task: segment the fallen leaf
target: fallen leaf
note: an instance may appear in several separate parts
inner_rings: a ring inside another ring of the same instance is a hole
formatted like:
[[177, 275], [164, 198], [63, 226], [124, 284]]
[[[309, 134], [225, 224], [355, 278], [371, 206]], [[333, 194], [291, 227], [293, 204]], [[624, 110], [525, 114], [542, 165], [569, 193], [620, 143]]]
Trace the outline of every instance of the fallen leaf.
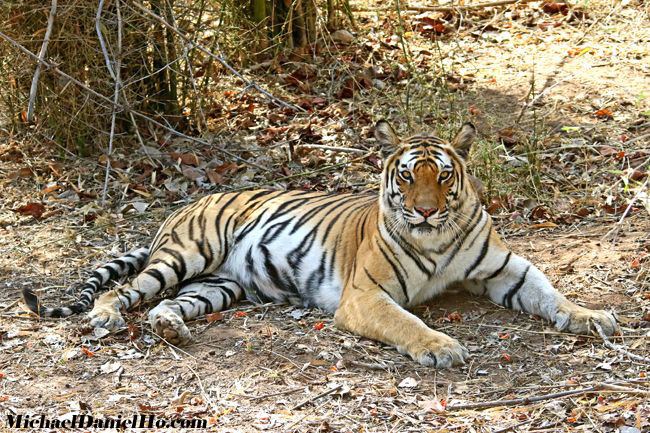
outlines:
[[28, 215], [32, 216], [36, 219], [40, 219], [45, 211], [45, 206], [39, 203], [32, 202], [13, 210], [16, 212], [20, 213], [24, 215]]
[[209, 181], [214, 184], [219, 185], [223, 183], [224, 181], [224, 177], [216, 171], [214, 170], [208, 170], [206, 173]]
[[195, 166], [195, 167], [199, 165], [199, 161], [197, 157], [193, 154], [189, 153], [183, 153], [171, 152], [170, 155], [173, 159], [177, 161], [180, 160], [181, 163], [186, 165]]
[[613, 114], [609, 109], [605, 108], [599, 110], [597, 110], [594, 114], [597, 118], [604, 119], [609, 119], [613, 118]]
[[417, 386], [419, 382], [415, 379], [411, 377], [407, 377], [401, 381], [398, 385], [399, 388], [413, 388]]
[[82, 353], [88, 357], [94, 357], [95, 355], [95, 353], [84, 347], [82, 347], [81, 350]]
[[325, 326], [323, 322], [316, 322], [318, 323], [314, 324], [313, 328], [318, 331], [322, 330], [324, 327]]
[[342, 29], [334, 32], [330, 35], [333, 41], [342, 44], [347, 45], [353, 42], [355, 38], [353, 34], [346, 30]]
[[248, 314], [246, 312], [242, 311], [238, 311], [234, 313], [234, 317], [237, 318], [242, 318], [248, 316]]
[[206, 318], [207, 322], [212, 323], [210, 322], [220, 321], [224, 318], [223, 314], [220, 312], [216, 312], [208, 314], [207, 313]]

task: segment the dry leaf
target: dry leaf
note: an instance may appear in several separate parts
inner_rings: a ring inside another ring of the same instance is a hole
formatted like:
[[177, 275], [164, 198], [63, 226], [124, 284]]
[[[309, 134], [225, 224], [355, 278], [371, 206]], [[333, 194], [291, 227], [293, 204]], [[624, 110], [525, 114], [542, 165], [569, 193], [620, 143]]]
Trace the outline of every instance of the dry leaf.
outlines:
[[13, 211], [20, 213], [24, 215], [28, 215], [32, 216], [36, 219], [40, 219], [45, 211], [45, 206], [39, 203], [32, 202], [18, 208]]
[[183, 153], [171, 152], [170, 155], [173, 159], [177, 161], [180, 160], [181, 163], [186, 165], [195, 166], [195, 167], [199, 165], [199, 161], [197, 157], [193, 154], [189, 153]]
[[352, 43], [355, 39], [353, 34], [346, 30], [337, 30], [330, 35], [333, 41], [342, 44], [346, 45]]
[[220, 321], [224, 318], [223, 314], [220, 312], [216, 312], [208, 314], [207, 313], [206, 318], [207, 322], [212, 323], [210, 322]]

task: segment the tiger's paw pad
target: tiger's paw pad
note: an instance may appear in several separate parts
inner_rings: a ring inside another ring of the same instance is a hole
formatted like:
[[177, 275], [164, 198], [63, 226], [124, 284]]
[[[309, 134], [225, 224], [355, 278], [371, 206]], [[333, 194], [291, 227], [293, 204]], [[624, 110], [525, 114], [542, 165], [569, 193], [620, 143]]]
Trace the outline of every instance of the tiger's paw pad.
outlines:
[[119, 312], [101, 308], [101, 309], [94, 308], [88, 315], [88, 318], [92, 327], [97, 328], [102, 328], [113, 331], [126, 327], [126, 323]]
[[418, 343], [409, 347], [406, 351], [413, 359], [423, 365], [439, 369], [448, 368], [459, 365], [463, 365], [469, 357], [469, 351], [456, 340], [443, 334], [439, 337], [435, 337], [425, 342]]
[[608, 336], [620, 333], [620, 329], [613, 314], [602, 310], [592, 310], [578, 306], [571, 306], [570, 308], [559, 312], [556, 321], [556, 327], [561, 330], [577, 334], [584, 334], [589, 335], [597, 331], [594, 323], [599, 325], [605, 335]]
[[163, 309], [150, 313], [149, 317], [150, 323], [155, 333], [166, 341], [174, 345], [178, 346], [186, 344], [191, 341], [191, 333], [179, 315], [168, 309]]

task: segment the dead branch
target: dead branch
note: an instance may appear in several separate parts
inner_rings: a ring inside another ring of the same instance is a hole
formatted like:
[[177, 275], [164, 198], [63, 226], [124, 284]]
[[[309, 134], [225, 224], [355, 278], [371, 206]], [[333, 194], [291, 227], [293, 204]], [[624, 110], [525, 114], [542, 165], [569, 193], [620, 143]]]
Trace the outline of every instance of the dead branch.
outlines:
[[157, 121], [150, 117], [144, 114], [134, 110], [130, 110], [126, 107], [118, 103], [117, 104], [105, 95], [99, 93], [75, 78], [64, 72], [54, 65], [40, 58], [35, 54], [19, 43], [0, 31], [0, 37], [39, 63], [43, 64], [44, 66], [75, 84], [98, 98], [109, 104], [116, 109], [124, 110], [157, 126], [165, 130], [190, 141], [205, 145], [211, 146], [218, 151], [234, 159], [252, 167], [265, 171], [270, 169], [240, 157], [224, 149], [218, 147], [214, 147], [213, 143], [194, 137], [189, 136]]
[[272, 397], [276, 397], [276, 396], [292, 394], [301, 390], [305, 388], [302, 387], [298, 387], [290, 389], [273, 393], [266, 394], [255, 396], [241, 396], [247, 398], [248, 398], [253, 401], [265, 399]]
[[452, 405], [447, 406], [447, 411], [464, 410], [473, 410], [507, 406], [526, 405], [542, 401], [561, 398], [578, 395], [606, 392], [612, 392], [637, 395], [646, 396], [650, 396], [650, 391], [633, 388], [629, 388], [611, 384], [601, 383], [593, 386], [576, 390], [571, 390], [548, 394], [507, 400], [501, 400]]
[[104, 0], [99, 0], [98, 10], [96, 16], [96, 30], [101, 47], [106, 63], [107, 68], [115, 84], [112, 110], [110, 131], [108, 149], [106, 156], [106, 165], [104, 182], [101, 201], [102, 207], [105, 203], [106, 195], [108, 187], [109, 176], [111, 167], [110, 157], [112, 153], [113, 144], [118, 103], [121, 85], [121, 73], [122, 35], [121, 20], [120, 1], [116, 1], [116, 7], [118, 23], [118, 42], [116, 58], [112, 66], [105, 44], [101, 29], [101, 16], [104, 4]]
[[276, 97], [264, 89], [256, 83], [246, 78], [239, 72], [226, 62], [222, 55], [215, 54], [210, 50], [195, 42], [176, 27], [169, 23], [164, 19], [137, 2], [133, 2], [132, 4], [143, 13], [157, 21], [164, 26], [178, 35], [182, 39], [192, 47], [197, 49], [212, 58], [216, 60], [230, 72], [245, 83], [247, 87], [253, 88], [264, 95], [276, 105], [292, 109], [292, 110], [304, 112], [302, 108], [286, 102]]
[[[505, 6], [513, 4], [524, 4], [534, 2], [538, 2], [541, 0], [499, 0], [501, 1], [479, 3], [461, 6], [406, 6], [402, 8], [403, 10], [420, 11], [445, 12], [461, 11], [491, 7]], [[364, 9], [356, 8], [352, 9], [352, 11], [383, 11], [392, 10], [392, 7], [381, 7], [379, 8], [362, 8]]]
[[349, 153], [353, 153], [364, 154], [368, 152], [362, 149], [358, 149], [323, 145], [305, 144], [301, 144], [296, 147], [299, 148], [324, 150], [336, 152]]
[[[31, 123], [33, 121], [35, 105], [35, 101], [38, 89], [38, 83], [43, 64], [41, 61], [37, 65], [32, 81], [30, 91], [27, 113], [27, 123]], [[52, 0], [51, 7], [48, 19], [46, 31], [42, 45], [38, 57], [42, 62], [45, 58], [50, 39], [57, 8], [57, 0]]]
[[340, 384], [332, 388], [313, 397], [307, 399], [295, 406], [291, 408], [291, 412], [298, 409], [302, 407], [311, 402], [328, 395], [340, 389], [340, 388], [344, 385]]
[[[604, 333], [601, 326], [597, 322], [592, 322], [597, 331], [599, 335], [603, 340], [604, 345], [608, 348], [619, 352], [636, 361], [642, 362], [643, 363], [650, 364], [650, 358], [641, 356], [630, 352], [625, 348], [619, 345], [612, 343], [609, 339]], [[648, 183], [646, 179], [644, 186]], [[633, 202], [629, 205], [631, 206]]]

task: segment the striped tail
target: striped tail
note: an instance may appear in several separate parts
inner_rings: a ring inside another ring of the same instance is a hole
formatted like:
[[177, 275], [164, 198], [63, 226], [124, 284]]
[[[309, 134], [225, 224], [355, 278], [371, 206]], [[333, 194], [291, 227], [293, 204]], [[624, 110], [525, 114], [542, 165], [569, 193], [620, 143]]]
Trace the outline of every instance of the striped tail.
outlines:
[[107, 284], [111, 281], [115, 281], [125, 276], [130, 276], [141, 270], [149, 256], [149, 248], [140, 248], [107, 263], [95, 270], [92, 275], [83, 285], [79, 296], [79, 300], [75, 303], [60, 307], [46, 307], [41, 304], [37, 296], [32, 290], [25, 288], [22, 293], [23, 300], [29, 310], [43, 317], [61, 318], [81, 313], [88, 310], [93, 305], [95, 294]]

